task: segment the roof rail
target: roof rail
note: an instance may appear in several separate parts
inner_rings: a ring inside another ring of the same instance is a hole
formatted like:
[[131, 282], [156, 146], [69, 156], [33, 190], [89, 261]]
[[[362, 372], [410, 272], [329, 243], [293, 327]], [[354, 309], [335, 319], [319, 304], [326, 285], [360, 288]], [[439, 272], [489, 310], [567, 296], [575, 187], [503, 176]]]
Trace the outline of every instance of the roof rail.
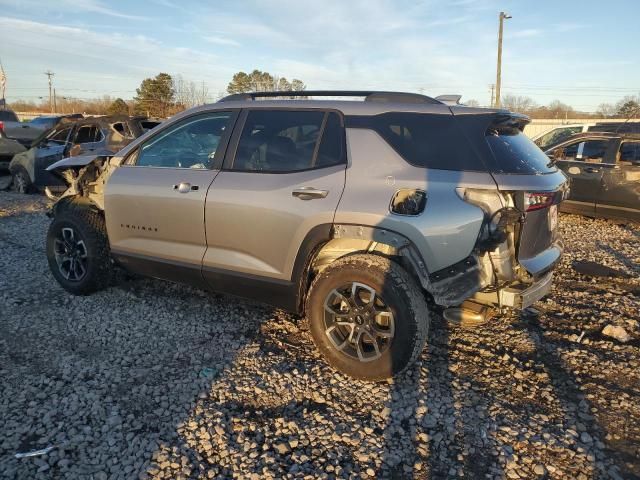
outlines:
[[291, 97], [353, 97], [364, 97], [364, 101], [373, 102], [423, 103], [426, 104], [443, 104], [439, 100], [420, 94], [401, 92], [375, 91], [356, 91], [338, 90], [334, 91], [328, 90], [303, 90], [299, 91], [276, 91], [250, 92], [234, 94], [222, 98], [218, 102], [256, 100], [256, 98]]

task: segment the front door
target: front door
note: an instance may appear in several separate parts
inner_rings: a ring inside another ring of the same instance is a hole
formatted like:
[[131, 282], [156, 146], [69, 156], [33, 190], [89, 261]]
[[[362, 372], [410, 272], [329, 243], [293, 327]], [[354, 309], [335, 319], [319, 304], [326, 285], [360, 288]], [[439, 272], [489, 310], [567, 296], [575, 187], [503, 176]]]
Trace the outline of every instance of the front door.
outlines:
[[41, 142], [33, 149], [35, 157], [32, 166], [34, 171], [29, 171], [34, 184], [41, 188], [48, 187], [65, 187], [68, 185], [57, 176], [46, 170], [49, 166], [63, 158], [68, 154], [71, 140], [74, 134], [73, 130], [73, 126], [60, 126]]
[[112, 253], [129, 269], [146, 275], [203, 286], [201, 271], [202, 259], [206, 249], [204, 218], [205, 199], [210, 185], [218, 174], [228, 136], [235, 120], [235, 112], [219, 111], [190, 116], [160, 131], [137, 148], [121, 167], [117, 168], [107, 182], [105, 193], [106, 224]]
[[570, 180], [570, 194], [568, 199], [563, 202], [561, 207], [564, 212], [595, 215], [595, 206], [598, 193], [600, 189], [603, 172], [601, 165], [609, 144], [609, 139], [581, 139], [554, 150], [554, 159]]
[[[316, 110], [280, 110], [254, 109], [243, 113], [225, 161], [225, 168], [215, 179], [206, 200], [206, 230], [208, 247], [203, 262], [203, 275], [213, 289], [241, 295], [263, 293], [259, 299], [280, 306], [295, 298], [295, 294], [289, 290], [295, 283], [293, 271], [298, 253], [310, 235], [328, 235], [345, 182], [346, 156], [343, 123], [339, 113]], [[255, 286], [253, 293], [246, 292]]]
[[600, 216], [640, 222], [640, 141], [622, 141], [618, 149], [616, 163], [604, 165], [602, 184], [596, 207], [596, 213]]

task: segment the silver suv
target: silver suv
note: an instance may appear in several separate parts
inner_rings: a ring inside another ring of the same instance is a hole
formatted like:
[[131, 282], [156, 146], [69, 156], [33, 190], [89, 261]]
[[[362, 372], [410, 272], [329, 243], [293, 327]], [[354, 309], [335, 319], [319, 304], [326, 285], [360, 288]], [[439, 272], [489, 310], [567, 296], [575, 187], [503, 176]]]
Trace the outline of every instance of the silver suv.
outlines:
[[566, 195], [566, 178], [521, 131], [529, 119], [507, 111], [464, 107], [417, 94], [380, 92], [304, 92], [304, 96], [361, 97], [364, 101], [257, 99], [292, 96], [291, 92], [238, 94], [179, 114], [139, 138], [112, 157], [72, 157], [49, 168], [62, 173], [70, 186], [53, 208], [47, 240], [47, 256], [53, 275], [71, 294], [90, 294], [111, 284], [115, 266], [141, 274], [262, 301], [306, 316], [316, 346], [333, 367], [351, 376], [372, 381], [390, 377], [405, 369], [420, 354], [427, 337], [431, 312], [442, 306], [448, 319], [486, 319], [490, 311], [525, 308], [549, 292], [553, 269], [563, 250], [556, 233], [557, 205]]

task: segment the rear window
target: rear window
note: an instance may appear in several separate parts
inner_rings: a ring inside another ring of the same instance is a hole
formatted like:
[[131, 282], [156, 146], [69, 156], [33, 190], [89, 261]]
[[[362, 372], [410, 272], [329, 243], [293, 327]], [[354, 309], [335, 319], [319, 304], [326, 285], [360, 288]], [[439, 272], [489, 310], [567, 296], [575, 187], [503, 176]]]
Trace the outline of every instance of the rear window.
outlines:
[[372, 128], [386, 140], [408, 163], [418, 167], [449, 170], [487, 171], [485, 166], [471, 147], [460, 127], [451, 115], [396, 112], [370, 116], [350, 116], [348, 127]]
[[556, 170], [550, 163], [550, 159], [525, 135], [517, 128], [488, 129], [486, 136], [486, 140], [495, 158], [497, 170], [502, 173], [517, 174], [537, 174], [550, 173]]
[[8, 121], [17, 122], [19, 121], [17, 116], [13, 111], [5, 110], [0, 110], [0, 121]]

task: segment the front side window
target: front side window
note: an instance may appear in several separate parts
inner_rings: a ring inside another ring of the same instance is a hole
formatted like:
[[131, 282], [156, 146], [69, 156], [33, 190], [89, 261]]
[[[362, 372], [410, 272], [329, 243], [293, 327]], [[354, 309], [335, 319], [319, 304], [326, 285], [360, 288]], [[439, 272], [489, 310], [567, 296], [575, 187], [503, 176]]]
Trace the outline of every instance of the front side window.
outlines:
[[636, 165], [640, 165], [640, 142], [623, 142], [621, 145], [619, 155], [619, 161]]
[[[343, 130], [337, 113], [317, 111], [261, 110], [249, 110], [239, 141], [233, 165], [234, 170], [261, 172], [290, 172], [335, 165], [343, 162]], [[319, 143], [322, 134], [324, 139]]]
[[187, 118], [155, 136], [141, 146], [137, 154], [136, 165], [141, 166], [204, 169], [213, 167], [218, 151], [218, 147], [222, 137], [230, 126], [230, 122], [233, 112], [213, 112], [205, 114]]
[[557, 160], [561, 160], [570, 161], [575, 160], [578, 154], [580, 147], [585, 142], [575, 142], [564, 147], [554, 150], [554, 158]]
[[603, 160], [608, 144], [608, 140], [589, 140], [585, 141], [579, 141], [565, 146], [565, 147], [554, 150], [554, 157], [556, 160], [575, 161], [582, 161], [590, 163], [599, 163]]
[[606, 149], [608, 145], [608, 140], [589, 140], [584, 142], [580, 158], [583, 161], [593, 163], [601, 163], [605, 155]]
[[49, 136], [48, 140], [51, 141], [58, 143], [65, 143], [67, 140], [71, 131], [71, 127], [70, 127], [55, 131]]

